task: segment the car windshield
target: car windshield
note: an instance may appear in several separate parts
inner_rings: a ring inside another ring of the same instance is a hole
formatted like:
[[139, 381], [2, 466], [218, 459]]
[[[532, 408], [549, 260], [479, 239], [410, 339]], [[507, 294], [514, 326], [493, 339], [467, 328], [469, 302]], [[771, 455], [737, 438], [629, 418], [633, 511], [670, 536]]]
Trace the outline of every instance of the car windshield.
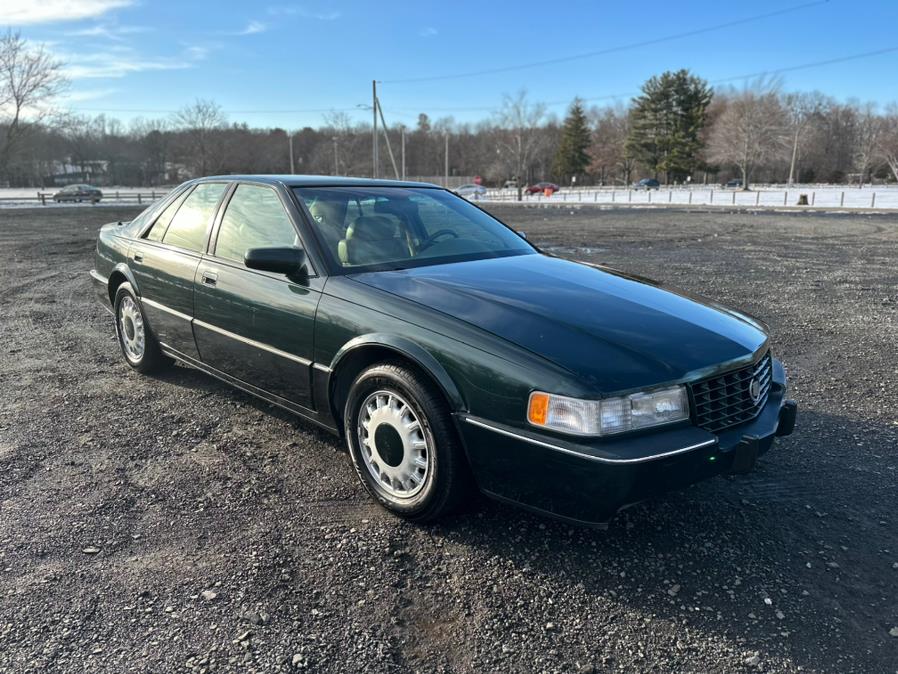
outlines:
[[349, 272], [407, 268], [451, 262], [534, 253], [535, 249], [516, 233], [475, 206], [447, 191], [433, 188], [375, 187], [294, 188], [297, 195], [309, 210], [318, 236], [337, 268]]

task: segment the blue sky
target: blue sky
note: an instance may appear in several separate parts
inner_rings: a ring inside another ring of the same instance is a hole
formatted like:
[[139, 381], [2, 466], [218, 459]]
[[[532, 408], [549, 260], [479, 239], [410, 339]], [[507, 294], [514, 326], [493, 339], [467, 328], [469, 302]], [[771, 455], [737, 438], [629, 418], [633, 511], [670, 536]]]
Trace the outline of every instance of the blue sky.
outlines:
[[[713, 0], [669, 2], [472, 2], [362, 2], [343, 0], [291, 3], [220, 0], [214, 3], [159, 0], [1, 0], [0, 26], [12, 26], [30, 40], [41, 42], [66, 61], [72, 82], [66, 104], [90, 114], [103, 112], [127, 121], [135, 117], [162, 117], [197, 98], [213, 99], [225, 109], [229, 121], [290, 128], [322, 124], [324, 111], [337, 108], [366, 121], [370, 114], [356, 106], [370, 102], [372, 79], [382, 80], [380, 98], [388, 121], [413, 124], [419, 111], [468, 123], [488, 117], [503, 95], [525, 88], [532, 99], [551, 102], [550, 111], [560, 115], [575, 95], [600, 104], [626, 100], [651, 74], [686, 67], [712, 81], [892, 48], [889, 53], [781, 74], [786, 89], [822, 91], [843, 100], [851, 98], [886, 102], [898, 99], [898, 0], [761, 1], [734, 4]], [[642, 45], [560, 63], [526, 67], [521, 65], [638, 44]], [[510, 68], [514, 69], [474, 76], [415, 82], [396, 81]], [[708, 28], [703, 34], [663, 39]], [[794, 11], [753, 19], [792, 7]], [[736, 25], [714, 27], [749, 19]]]

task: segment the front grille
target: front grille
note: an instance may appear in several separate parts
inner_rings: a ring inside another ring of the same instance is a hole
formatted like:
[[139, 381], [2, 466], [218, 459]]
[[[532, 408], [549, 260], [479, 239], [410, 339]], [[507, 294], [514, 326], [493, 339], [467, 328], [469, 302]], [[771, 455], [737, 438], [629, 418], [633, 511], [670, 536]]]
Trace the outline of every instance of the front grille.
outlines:
[[[769, 352], [756, 364], [726, 373], [722, 375], [695, 383], [690, 385], [695, 411], [695, 424], [706, 430], [716, 432], [748, 421], [756, 417], [766, 402], [771, 382], [771, 357]], [[750, 393], [751, 383], [756, 377], [760, 386], [760, 394], [755, 402]]]

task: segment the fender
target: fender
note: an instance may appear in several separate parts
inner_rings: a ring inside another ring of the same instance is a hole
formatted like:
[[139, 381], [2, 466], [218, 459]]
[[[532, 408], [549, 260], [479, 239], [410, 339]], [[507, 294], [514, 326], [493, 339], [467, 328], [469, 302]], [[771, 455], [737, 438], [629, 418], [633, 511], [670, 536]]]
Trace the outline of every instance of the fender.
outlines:
[[342, 347], [335, 355], [330, 364], [331, 373], [336, 373], [352, 352], [367, 346], [380, 346], [393, 350], [411, 360], [429, 375], [435, 381], [446, 397], [453, 411], [467, 411], [467, 406], [455, 383], [443, 367], [432, 354], [414, 342], [401, 336], [387, 333], [372, 333], [353, 338]]
[[123, 262], [119, 262], [114, 267], [110, 273], [108, 278], [112, 278], [115, 273], [119, 273], [123, 275], [130, 284], [139, 298], [141, 293], [135, 277], [130, 268]]

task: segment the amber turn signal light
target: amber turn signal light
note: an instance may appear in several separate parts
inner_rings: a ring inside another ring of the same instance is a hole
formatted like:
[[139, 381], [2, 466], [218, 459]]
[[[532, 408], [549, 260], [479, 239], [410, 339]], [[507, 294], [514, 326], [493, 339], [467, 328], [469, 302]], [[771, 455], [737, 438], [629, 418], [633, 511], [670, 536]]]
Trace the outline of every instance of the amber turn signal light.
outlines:
[[540, 392], [535, 392], [530, 395], [528, 410], [528, 421], [532, 424], [542, 426], [546, 424], [548, 416], [549, 400], [549, 394]]

